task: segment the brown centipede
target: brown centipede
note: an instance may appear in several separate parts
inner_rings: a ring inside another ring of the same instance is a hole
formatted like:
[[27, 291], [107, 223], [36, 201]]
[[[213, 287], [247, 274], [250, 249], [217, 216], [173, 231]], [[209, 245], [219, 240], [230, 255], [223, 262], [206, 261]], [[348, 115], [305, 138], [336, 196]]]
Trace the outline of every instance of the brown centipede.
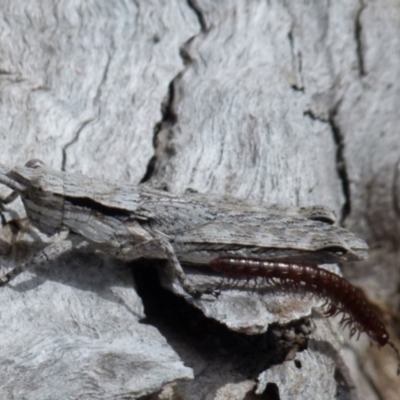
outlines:
[[210, 267], [219, 272], [230, 277], [251, 279], [263, 278], [267, 284], [290, 289], [298, 289], [305, 293], [310, 293], [324, 300], [324, 314], [328, 317], [343, 314], [340, 323], [343, 327], [350, 327], [350, 338], [357, 334], [357, 340], [364, 331], [372, 341], [376, 343], [381, 347], [387, 345], [391, 346], [396, 353], [398, 361], [397, 375], [400, 375], [400, 354], [396, 346], [389, 339], [389, 335], [385, 327], [374, 311], [373, 307], [361, 290], [353, 286], [345, 279], [336, 274], [313, 265], [286, 263], [288, 262], [275, 262], [255, 259], [239, 258], [218, 258], [210, 262]]

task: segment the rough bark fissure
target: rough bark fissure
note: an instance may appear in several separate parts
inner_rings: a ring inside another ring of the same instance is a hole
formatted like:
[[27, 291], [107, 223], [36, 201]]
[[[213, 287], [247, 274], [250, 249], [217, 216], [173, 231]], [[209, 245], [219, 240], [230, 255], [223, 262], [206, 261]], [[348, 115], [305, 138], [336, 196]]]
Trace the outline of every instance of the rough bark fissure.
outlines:
[[201, 27], [201, 32], [205, 32], [209, 29], [208, 28], [206, 24], [204, 16], [201, 10], [196, 1], [197, 0], [187, 0], [187, 3], [188, 5], [193, 11], [196, 15], [198, 19], [199, 23]]
[[317, 117], [311, 109], [309, 109], [305, 111], [304, 110], [303, 115], [308, 117], [313, 120], [318, 121], [325, 123], [328, 123], [328, 120], [325, 119], [320, 117]]
[[72, 140], [66, 143], [62, 148], [62, 159], [61, 170], [64, 171], [66, 170], [67, 158], [67, 151], [69, 147], [78, 141], [81, 133], [85, 127], [93, 121], [95, 120], [95, 118], [91, 118], [84, 121], [76, 132]]
[[[156, 151], [157, 145], [157, 138], [161, 130], [167, 125], [171, 127], [176, 124], [178, 119], [176, 114], [174, 110], [173, 104], [175, 96], [175, 80], [180, 78], [182, 71], [180, 71], [173, 79], [170, 83], [168, 87], [168, 93], [165, 99], [162, 103], [161, 108], [161, 120], [155, 124], [154, 129], [153, 142], [153, 146]], [[154, 172], [157, 159], [156, 153], [150, 159], [147, 166], [146, 171], [140, 183], [144, 183], [148, 181], [152, 178]]]
[[393, 181], [392, 186], [392, 192], [393, 208], [398, 218], [400, 219], [400, 211], [398, 193], [397, 183], [399, 178], [399, 174], [400, 158], [399, 158], [394, 167]]
[[[113, 42], [111, 44], [112, 54], [108, 53], [107, 61], [103, 71], [103, 74], [98, 86], [96, 94], [95, 98], [94, 96], [93, 104], [96, 105], [99, 101], [102, 91], [102, 87], [106, 81], [108, 76], [109, 69], [113, 55], [115, 52], [115, 50]], [[99, 106], [99, 108], [99, 113], [101, 110]]]
[[360, 0], [360, 7], [357, 13], [355, 21], [355, 32], [356, 50], [358, 63], [358, 67], [360, 76], [365, 76], [366, 74], [364, 63], [363, 52], [362, 40], [361, 36], [362, 32], [361, 15], [365, 8], [366, 7], [362, 0], [361, 2]]
[[351, 211], [351, 198], [350, 187], [347, 169], [346, 162], [344, 155], [344, 138], [340, 130], [335, 121], [335, 117], [337, 113], [337, 108], [335, 107], [329, 115], [329, 119], [328, 122], [330, 126], [336, 146], [336, 170], [342, 185], [342, 189], [345, 201], [342, 207], [340, 221], [342, 225], [346, 219]]
[[[74, 144], [78, 141], [81, 134], [85, 127], [98, 118], [101, 114], [101, 106], [99, 106], [97, 112], [97, 116], [93, 118], [90, 118], [82, 122], [80, 126], [77, 130], [73, 138], [62, 147], [62, 163], [61, 167], [62, 171], [65, 171], [67, 162], [67, 154], [68, 148]], [[97, 89], [96, 94], [93, 100], [93, 105], [97, 105], [101, 96], [103, 86], [107, 79], [108, 73], [112, 58], [112, 54], [108, 53], [107, 63], [104, 68], [102, 77], [98, 85]], [[114, 45], [112, 44], [113, 53], [115, 52]]]
[[[293, 31], [291, 30], [288, 34], [288, 38], [290, 46], [293, 63], [293, 65], [297, 68], [299, 76], [303, 77], [302, 76], [302, 60], [301, 53], [300, 53], [296, 55], [295, 52], [293, 35]], [[299, 91], [304, 93], [304, 91], [303, 78], [300, 83], [300, 85], [297, 81], [296, 84], [291, 85], [291, 88], [296, 91]], [[298, 59], [298, 62], [296, 62], [296, 59]]]
[[[174, 110], [175, 92], [175, 84], [181, 77], [191, 63], [191, 58], [189, 54], [184, 48], [198, 35], [207, 31], [204, 17], [201, 12], [200, 9], [194, 0], [187, 0], [188, 5], [193, 11], [197, 17], [201, 28], [197, 35], [192, 36], [180, 47], [179, 54], [182, 60], [184, 66], [171, 81], [168, 87], [168, 93], [161, 105], [161, 120], [155, 124], [153, 131], [153, 146], [155, 151], [157, 147], [157, 138], [160, 132], [167, 127], [172, 127], [177, 123], [178, 117]], [[146, 171], [143, 177], [140, 181], [140, 183], [144, 183], [150, 180], [154, 174], [157, 158], [156, 151], [154, 154], [150, 159], [147, 166]]]
[[341, 210], [340, 223], [342, 226], [351, 211], [351, 199], [350, 186], [344, 153], [344, 138], [340, 130], [335, 121], [335, 117], [337, 113], [338, 104], [333, 109], [329, 111], [329, 116], [328, 120], [318, 117], [314, 114], [312, 110], [308, 110], [304, 112], [304, 115], [312, 119], [329, 124], [331, 129], [334, 142], [336, 146], [336, 167], [337, 173], [342, 185], [342, 189], [345, 200]]
[[371, 237], [371, 240], [370, 238], [371, 243], [375, 242], [377, 237], [377, 234], [375, 226], [377, 224], [374, 224], [372, 214], [373, 214], [372, 210], [373, 208], [372, 206], [373, 202], [371, 194], [372, 186], [366, 185], [365, 196], [365, 209], [364, 216], [367, 227], [368, 225], [368, 230], [366, 230], [370, 233]]

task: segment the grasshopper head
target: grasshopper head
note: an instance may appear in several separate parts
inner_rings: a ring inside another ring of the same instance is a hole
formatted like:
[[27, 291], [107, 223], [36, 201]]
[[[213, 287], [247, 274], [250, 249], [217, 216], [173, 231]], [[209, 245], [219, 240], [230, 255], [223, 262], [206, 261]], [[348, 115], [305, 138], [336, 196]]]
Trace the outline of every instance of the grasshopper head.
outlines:
[[39, 160], [30, 160], [22, 167], [13, 168], [8, 175], [25, 189], [19, 193], [25, 207], [28, 218], [38, 229], [47, 234], [53, 234], [59, 231], [62, 225], [63, 215], [63, 195], [64, 191], [63, 184], [63, 174], [47, 166]]

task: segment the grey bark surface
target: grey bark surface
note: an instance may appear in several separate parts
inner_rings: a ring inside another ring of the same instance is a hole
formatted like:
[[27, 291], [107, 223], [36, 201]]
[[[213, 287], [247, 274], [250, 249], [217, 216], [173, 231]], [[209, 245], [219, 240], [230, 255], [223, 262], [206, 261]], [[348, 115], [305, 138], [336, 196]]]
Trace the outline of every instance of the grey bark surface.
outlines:
[[[399, 158], [400, 82], [400, 9], [398, 1], [285, 2], [234, 1], [106, 2], [78, 1], [57, 3], [49, 0], [24, 3], [4, 0], [1, 5], [0, 124], [1, 163], [12, 167], [37, 157], [53, 167], [113, 181], [139, 183], [141, 179], [164, 183], [172, 193], [182, 193], [189, 188], [200, 192], [292, 206], [320, 204], [334, 208], [342, 224], [369, 242], [372, 257], [366, 262], [345, 266], [344, 274], [362, 286], [370, 296], [398, 311], [400, 207]], [[165, 296], [166, 310], [148, 317], [130, 267], [85, 247], [58, 261], [21, 275], [14, 284], [0, 289], [0, 383], [1, 399], [83, 399], [136, 398], [153, 393], [152, 399], [252, 399], [270, 395], [275, 384], [282, 399], [355, 399], [353, 382], [362, 382], [362, 399], [393, 398], [400, 391], [394, 358], [386, 348], [378, 352], [363, 341], [353, 342], [342, 358], [340, 330], [318, 314], [318, 301], [285, 293], [269, 295], [232, 290], [223, 293], [218, 300], [181, 302], [179, 295], [165, 295], [158, 283], [146, 289], [155, 298]], [[47, 239], [28, 229], [25, 220], [17, 231], [12, 223], [0, 228], [1, 264], [7, 268], [27, 258]], [[261, 365], [283, 336], [295, 342], [300, 336], [290, 323], [306, 326], [299, 318], [313, 316], [308, 349], [260, 374], [262, 367], [249, 373], [248, 364]], [[254, 344], [273, 323], [277, 323], [272, 350]], [[9, 222], [24, 215], [20, 203], [6, 216]], [[175, 317], [182, 312], [189, 323], [184, 332]], [[212, 343], [197, 343], [196, 329]], [[223, 346], [228, 337], [232, 347]], [[190, 278], [199, 272], [188, 270]], [[148, 263], [140, 271], [154, 267]], [[147, 316], [149, 324], [140, 323]]]

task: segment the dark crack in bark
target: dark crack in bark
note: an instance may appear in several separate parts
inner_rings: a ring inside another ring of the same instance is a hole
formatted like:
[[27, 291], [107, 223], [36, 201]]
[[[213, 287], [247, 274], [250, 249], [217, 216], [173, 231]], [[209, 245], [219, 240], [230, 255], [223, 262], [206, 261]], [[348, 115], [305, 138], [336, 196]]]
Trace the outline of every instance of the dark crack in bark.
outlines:
[[344, 154], [344, 137], [338, 126], [335, 121], [335, 119], [337, 112], [336, 106], [333, 111], [330, 113], [328, 122], [330, 126], [336, 146], [336, 169], [342, 185], [342, 190], [344, 195], [345, 201], [342, 208], [340, 221], [342, 225], [351, 211], [351, 199], [350, 186], [347, 169], [346, 162]]
[[82, 122], [82, 123], [76, 132], [72, 140], [65, 144], [62, 149], [62, 159], [61, 170], [64, 171], [66, 170], [67, 158], [67, 152], [68, 148], [78, 141], [81, 133], [86, 126], [91, 123], [94, 119], [95, 118], [91, 118]]
[[[180, 78], [182, 71], [177, 74], [177, 75], [170, 83], [168, 87], [168, 93], [161, 105], [161, 112], [162, 116], [160, 121], [156, 123], [154, 127], [153, 134], [153, 146], [156, 151], [159, 143], [157, 143], [159, 133], [164, 129], [171, 128], [175, 125], [178, 120], [177, 114], [175, 113], [173, 103], [174, 105], [175, 93], [175, 81]], [[157, 158], [156, 152], [149, 161], [146, 171], [143, 177], [139, 183], [143, 183], [149, 181], [152, 177], [155, 169]]]
[[206, 24], [204, 16], [201, 9], [196, 0], [187, 0], [187, 3], [188, 5], [193, 11], [196, 15], [198, 20], [201, 27], [201, 32], [207, 32], [208, 30], [207, 24]]
[[[68, 148], [78, 141], [81, 134], [85, 127], [98, 118], [101, 114], [101, 108], [99, 105], [97, 112], [97, 116], [89, 118], [83, 121], [80, 125], [75, 134], [73, 138], [63, 146], [62, 151], [62, 161], [61, 170], [65, 171], [66, 166], [67, 162], [67, 154]], [[98, 85], [97, 89], [96, 94], [93, 100], [93, 104], [96, 106], [99, 102], [101, 96], [102, 90], [103, 85], [107, 80], [108, 73], [112, 57], [112, 55], [108, 54], [107, 62], [103, 71], [102, 77]]]
[[400, 158], [399, 158], [396, 163], [394, 167], [393, 181], [392, 186], [392, 192], [393, 208], [398, 219], [399, 218], [400, 220], [400, 207], [398, 191], [398, 184], [400, 175], [399, 172], [400, 162]]
[[[294, 69], [298, 72], [295, 74], [296, 78], [296, 83], [292, 84], [291, 88], [296, 91], [304, 92], [304, 88], [302, 76], [302, 55], [300, 51], [298, 54], [295, 54], [294, 40], [293, 35], [293, 30], [292, 28], [288, 34], [288, 38], [290, 46], [292, 59], [292, 64]], [[301, 77], [301, 81], [299, 83], [297, 77]]]
[[[195, 0], [187, 0], [188, 5], [195, 13], [199, 22], [200, 28], [199, 32], [195, 35], [191, 37], [180, 47], [179, 52], [184, 67], [177, 74], [169, 83], [167, 96], [163, 101], [161, 105], [161, 119], [155, 125], [153, 131], [153, 146], [155, 150], [154, 154], [150, 159], [147, 166], [146, 171], [140, 183], [148, 182], [153, 176], [157, 165], [157, 150], [160, 146], [158, 140], [160, 132], [168, 131], [167, 135], [169, 143], [173, 135], [172, 128], [178, 121], [178, 117], [175, 111], [176, 96], [176, 85], [186, 70], [193, 62], [191, 57], [187, 49], [188, 45], [199, 35], [207, 31], [208, 29], [206, 25], [204, 17], [198, 5]], [[174, 147], [166, 145], [164, 149], [170, 156], [174, 155]]]
[[342, 185], [342, 190], [345, 200], [341, 211], [340, 222], [342, 226], [351, 211], [351, 200], [350, 185], [344, 153], [344, 137], [335, 121], [336, 115], [337, 115], [338, 103], [333, 109], [329, 111], [329, 115], [328, 119], [321, 118], [315, 115], [311, 109], [305, 111], [303, 114], [314, 120], [317, 120], [321, 122], [328, 123], [332, 132], [334, 142], [336, 146], [336, 167], [337, 173]]
[[356, 51], [358, 63], [358, 67], [360, 76], [365, 76], [366, 74], [364, 62], [363, 48], [362, 37], [362, 32], [361, 15], [365, 8], [363, 1], [360, 1], [360, 7], [357, 13], [355, 21], [355, 31]]

